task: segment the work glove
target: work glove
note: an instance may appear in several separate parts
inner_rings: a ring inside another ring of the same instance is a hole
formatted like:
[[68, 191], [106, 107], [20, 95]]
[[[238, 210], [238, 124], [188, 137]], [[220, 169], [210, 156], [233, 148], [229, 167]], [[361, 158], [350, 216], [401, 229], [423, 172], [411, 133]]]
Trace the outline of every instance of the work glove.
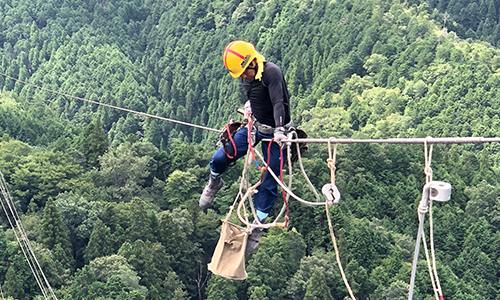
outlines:
[[244, 106], [244, 116], [245, 118], [249, 118], [250, 117], [252, 113], [250, 101], [246, 101], [245, 105]]
[[251, 108], [250, 101], [246, 101], [244, 108], [244, 117], [242, 122], [245, 127], [249, 122], [249, 121], [252, 116], [252, 112]]
[[275, 142], [282, 148], [283, 148], [285, 144], [283, 141], [283, 140], [287, 140], [289, 138], [285, 135], [285, 131], [284, 128], [280, 127], [281, 128], [276, 128], [274, 132], [274, 142]]

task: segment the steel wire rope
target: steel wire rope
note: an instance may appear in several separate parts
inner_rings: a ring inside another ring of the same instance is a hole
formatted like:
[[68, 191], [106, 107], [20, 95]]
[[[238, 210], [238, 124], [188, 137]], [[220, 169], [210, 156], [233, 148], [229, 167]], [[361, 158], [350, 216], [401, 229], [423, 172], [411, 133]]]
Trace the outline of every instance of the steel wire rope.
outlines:
[[[33, 249], [30, 243], [23, 226], [9, 192], [4, 178], [2, 173], [0, 171], [0, 187], [3, 198], [0, 196], [0, 201], [9, 223], [31, 270], [36, 280], [45, 299], [49, 299], [49, 298], [45, 289], [48, 289], [53, 299], [57, 299], [37, 259]], [[17, 232], [17, 231], [19, 231], [19, 236]], [[14, 226], [14, 221], [16, 225]], [[8, 210], [6, 207], [7, 204]]]
[[[37, 283], [44, 297], [44, 299], [47, 299], [47, 296], [42, 285], [42, 283], [39, 274], [34, 269], [34, 264], [31, 258], [27, 253], [27, 249], [24, 247], [26, 247], [21, 240], [23, 240], [23, 237], [20, 238], [19, 235], [23, 235], [20, 231], [18, 235], [18, 228], [13, 223], [13, 221], [9, 215], [8, 210], [5, 205], [7, 204], [2, 201], [4, 200], [0, 198], [2, 207], [6, 215], [8, 221], [12, 229], [18, 243], [31, 271], [34, 276]], [[5, 195], [4, 191], [2, 186], [2, 193], [5, 197]], [[7, 201], [6, 199], [5, 202]]]
[[[430, 137], [428, 138], [399, 138], [377, 139], [364, 139], [342, 138], [336, 138], [336, 143], [339, 144], [421, 144], [425, 143], [432, 144], [453, 144], [476, 143], [483, 143], [500, 142], [500, 137], [450, 137], [434, 138]], [[283, 142], [308, 143], [320, 143], [324, 144], [328, 143], [328, 139], [298, 138], [300, 139], [288, 140], [283, 140]], [[261, 141], [270, 141], [270, 139], [264, 139]]]
[[[204, 126], [194, 124], [173, 119], [158, 116], [112, 105], [107, 104], [71, 95], [46, 88], [24, 81], [8, 75], [0, 71], [0, 75], [20, 83], [51, 93], [63, 96], [69, 98], [86, 102], [130, 113], [152, 118], [201, 129], [220, 133], [220, 130]], [[345, 139], [336, 139], [337, 144], [373, 143], [402, 144], [421, 144], [425, 142], [427, 138], [398, 138], [376, 139], [357, 139], [347, 138]], [[432, 138], [427, 141], [427, 143], [442, 143], [446, 144], [451, 143], [479, 143], [500, 142], [500, 138], [470, 137], [445, 137], [443, 138]], [[318, 139], [302, 138], [304, 139], [283, 140], [283, 142], [306, 143], [328, 143], [328, 139]], [[263, 141], [271, 141], [268, 139], [263, 139]]]
[[[23, 231], [19, 226], [19, 222], [9, 214], [9, 210], [13, 216], [14, 214], [9, 199], [11, 199], [10, 194], [8, 190], [3, 176], [0, 171], [0, 187], [2, 194], [4, 197], [0, 199], [2, 207], [9, 223], [17, 240], [22, 252], [25, 257], [29, 267], [34, 276], [41, 291], [45, 299], [48, 299], [45, 291], [39, 274], [35, 269], [34, 263], [32, 257], [26, 253], [30, 250], [26, 248], [25, 242], [27, 237]], [[6, 204], [7, 206], [9, 209], [6, 209]]]
[[2, 298], [2, 300], [5, 300], [3, 293], [3, 291], [1, 285], [0, 286], [0, 294]]
[[[14, 217], [14, 220], [17, 226], [14, 226], [10, 216], [8, 214], [8, 210], [6, 210], [2, 200], [2, 205], [16, 237], [23, 253], [32, 272], [38, 284], [45, 299], [49, 299], [45, 289], [46, 287], [50, 292], [54, 299], [57, 299], [35, 255], [23, 226], [9, 192], [5, 181], [2, 173], [0, 171], [0, 187], [4, 196], [6, 204]], [[16, 228], [21, 236], [21, 238], [17, 235]], [[26, 253], [26, 250], [30, 254], [29, 257]], [[47, 285], [43, 288], [43, 282]]]
[[60, 92], [42, 87], [19, 79], [10, 76], [0, 71], [0, 74], [6, 77], [15, 81], [23, 84], [29, 86], [51, 93], [63, 96], [69, 98], [86, 102], [126, 112], [146, 117], [155, 118], [161, 120], [179, 124], [201, 129], [206, 130], [217, 132], [220, 132], [220, 130], [207, 127], [177, 120], [158, 116], [125, 108], [120, 107], [108, 104], [79, 97]]

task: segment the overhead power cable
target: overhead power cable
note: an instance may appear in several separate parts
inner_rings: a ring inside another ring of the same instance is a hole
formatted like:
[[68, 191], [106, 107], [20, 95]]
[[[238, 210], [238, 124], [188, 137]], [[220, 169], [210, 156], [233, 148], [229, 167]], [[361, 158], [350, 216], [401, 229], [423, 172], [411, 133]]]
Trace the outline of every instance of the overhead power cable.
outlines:
[[16, 238], [25, 257], [30, 269], [33, 274], [42, 293], [45, 299], [57, 299], [52, 288], [43, 271], [37, 259], [29, 241], [28, 238], [9, 192], [3, 175], [0, 171], [0, 203], [4, 211], [6, 217]]
[[95, 101], [75, 96], [49, 89], [33, 84], [27, 82], [10, 76], [4, 73], [0, 72], [0, 74], [6, 77], [15, 81], [23, 84], [29, 86], [51, 93], [63, 96], [69, 98], [78, 100], [106, 107], [122, 111], [134, 114], [157, 119], [170, 122], [188, 126], [192, 127], [216, 132], [220, 132], [220, 130], [207, 127], [185, 122], [163, 117], [158, 116], [146, 113], [124, 108]]
[[[385, 144], [425, 144], [423, 143], [432, 144], [453, 144], [476, 143], [481, 143], [500, 142], [500, 138], [496, 137], [489, 138], [481, 137], [445, 137], [439, 138], [427, 137], [425, 138], [399, 138], [377, 139], [371, 139], [335, 138], [333, 141], [334, 144], [378, 144], [376, 143]], [[287, 140], [283, 140], [283, 142], [308, 143], [328, 143], [333, 138], [325, 139], [315, 139], [299, 138], [297, 139]], [[261, 141], [270, 141], [270, 139], [264, 139]]]
[[[428, 137], [426, 138], [399, 138], [377, 139], [357, 139], [347, 138], [349, 139], [336, 138], [334, 143], [341, 144], [370, 143], [403, 144], [421, 144], [426, 143], [433, 144], [442, 143], [446, 144], [461, 143], [479, 143], [500, 142], [500, 138], [468, 137], [452, 137], [436, 138]], [[158, 116], [112, 105], [75, 96], [49, 89], [21, 80], [0, 72], [0, 75], [20, 83], [51, 93], [78, 100], [130, 113], [152, 118], [192, 127], [220, 133], [220, 130], [204, 126], [194, 124], [173, 119]], [[284, 140], [284, 142], [319, 143], [328, 143], [330, 139], [295, 139], [291, 140]], [[262, 141], [270, 141], [265, 139]]]

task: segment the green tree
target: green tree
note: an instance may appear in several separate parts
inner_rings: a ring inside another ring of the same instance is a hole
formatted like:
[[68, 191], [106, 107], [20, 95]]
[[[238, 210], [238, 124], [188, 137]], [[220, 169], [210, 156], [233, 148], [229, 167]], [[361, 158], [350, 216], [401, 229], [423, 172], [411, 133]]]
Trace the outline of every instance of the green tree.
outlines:
[[[380, 286], [370, 297], [370, 299], [388, 299], [403, 300], [408, 298], [409, 287], [407, 283], [400, 281], [396, 281], [391, 283], [389, 287]], [[416, 296], [415, 293], [414, 296]]]
[[209, 219], [209, 217], [200, 213], [198, 216], [199, 220], [194, 219], [188, 210], [178, 208], [171, 212], [167, 211], [161, 213], [159, 217], [159, 222], [158, 239], [164, 247], [168, 255], [172, 257], [171, 264], [172, 270], [179, 275], [179, 279], [183, 282], [186, 287], [187, 292], [191, 295], [196, 295], [201, 291], [198, 291], [198, 287], [193, 285], [193, 279], [203, 276], [205, 274], [199, 274], [200, 265], [208, 263], [218, 238], [216, 230], [218, 223], [216, 216], [212, 216], [215, 220]]
[[268, 235], [261, 238], [259, 248], [248, 262], [247, 270], [248, 274], [248, 282], [249, 286], [248, 293], [250, 296], [255, 288], [264, 284], [269, 287], [267, 296], [271, 299], [284, 299], [286, 283], [299, 267], [298, 263], [305, 254], [305, 245], [300, 234], [294, 230], [286, 231], [281, 228], [270, 228]]
[[153, 158], [143, 156], [139, 158], [130, 148], [130, 144], [126, 143], [119, 146], [116, 150], [105, 153], [100, 159], [101, 169], [100, 169], [96, 184], [106, 189], [110, 195], [115, 201], [126, 202], [130, 201], [134, 195], [138, 195], [143, 189], [143, 185], [146, 179], [149, 175], [148, 168], [149, 161]]
[[146, 203], [140, 199], [134, 197], [129, 204], [129, 209], [128, 214], [130, 218], [130, 226], [124, 231], [129, 241], [134, 242], [137, 240], [150, 241], [156, 241], [157, 239], [153, 233], [156, 229], [157, 225], [157, 221], [156, 217], [152, 211], [146, 207]]
[[5, 278], [8, 267], [9, 252], [7, 239], [6, 236], [5, 231], [1, 231], [3, 232], [0, 232], [0, 278]]
[[329, 292], [334, 299], [342, 299], [346, 296], [348, 296], [345, 286], [338, 270], [337, 264], [333, 253], [328, 253], [320, 249], [316, 249], [311, 256], [306, 256], [301, 259], [299, 269], [294, 274], [292, 278], [288, 281], [286, 290], [290, 299], [304, 299], [308, 284], [309, 284], [315, 270], [320, 270], [324, 275], [324, 279], [326, 286], [330, 287]]
[[334, 299], [331, 294], [329, 289], [325, 282], [326, 280], [325, 276], [321, 270], [318, 268], [313, 271], [312, 277], [309, 280], [306, 288], [306, 292], [303, 300], [318, 300], [322, 299], [327, 300]]
[[134, 268], [140, 278], [139, 284], [147, 287], [160, 285], [162, 280], [167, 277], [172, 268], [170, 267], [171, 257], [169, 257], [164, 247], [160, 243], [148, 241], [137, 240], [131, 244], [127, 242], [123, 244], [118, 253], [120, 255], [126, 258], [128, 263]]
[[94, 259], [98, 257], [108, 256], [113, 254], [114, 244], [111, 233], [110, 228], [105, 225], [99, 218], [94, 225], [88, 244], [84, 251], [84, 258], [87, 263]]
[[182, 205], [186, 205], [186, 202], [191, 201], [194, 195], [198, 195], [198, 187], [196, 178], [191, 173], [175, 170], [167, 178], [165, 187], [164, 192], [165, 203], [162, 203], [161, 207], [165, 209], [173, 209]]
[[8, 269], [6, 274], [5, 277], [5, 281], [3, 285], [3, 290], [6, 296], [11, 297], [15, 299], [24, 299], [24, 294], [22, 286], [22, 282], [20, 281], [16, 275], [16, 271], [13, 265], [11, 265]]
[[465, 189], [465, 193], [470, 199], [467, 203], [465, 211], [468, 215], [472, 217], [477, 219], [484, 216], [488, 222], [490, 224], [496, 228], [497, 230], [500, 229], [500, 220], [499, 201], [499, 197], [497, 196], [500, 191], [497, 187], [489, 184], [485, 181], [481, 181], [477, 186], [472, 187], [468, 187]]
[[160, 288], [163, 296], [161, 299], [169, 299], [184, 300], [189, 299], [189, 296], [185, 289], [185, 287], [181, 280], [180, 280], [178, 275], [174, 271], [170, 271], [165, 278]]
[[473, 234], [469, 234], [465, 240], [462, 251], [452, 263], [454, 272], [463, 280], [473, 282], [473, 286], [481, 286], [481, 289], [474, 288], [474, 290], [481, 294], [481, 297], [490, 298], [495, 294], [492, 278], [496, 276], [497, 272], [491, 259], [487, 254], [482, 251], [478, 242]]
[[116, 275], [112, 275], [107, 281], [105, 285], [104, 284], [105, 295], [112, 299], [135, 300], [142, 300], [146, 299], [145, 292], [141, 293], [139, 291], [135, 290], [130, 291], [126, 284], [120, 276]]
[[99, 157], [108, 151], [108, 147], [109, 147], [106, 133], [104, 131], [103, 126], [99, 119], [94, 122], [86, 126], [81, 135], [81, 139], [80, 146], [89, 166], [97, 168], [99, 167]]
[[[58, 195], [54, 202], [67, 228], [70, 242], [73, 248], [73, 251], [75, 258], [77, 268], [83, 265], [83, 252], [88, 243], [90, 237], [95, 223], [102, 210], [102, 205], [96, 201], [90, 201], [85, 197], [79, 194], [72, 192], [66, 192]], [[101, 246], [105, 247], [106, 243], [102, 243]]]
[[[147, 289], [139, 284], [140, 279], [137, 275], [133, 268], [126, 260], [123, 256], [115, 255], [110, 256], [97, 258], [90, 262], [90, 265], [94, 272], [97, 279], [101, 282], [106, 283], [110, 282], [111, 283], [116, 282], [123, 283], [123, 285], [131, 290], [137, 291], [144, 296], [147, 292]], [[116, 278], [111, 280], [114, 277], [118, 277], [120, 278], [119, 282]]]
[[251, 295], [250, 294], [249, 300], [268, 300], [271, 298], [267, 297], [267, 292], [269, 289], [269, 287], [268, 286], [264, 284], [265, 285], [259, 286], [254, 288]]
[[66, 227], [57, 208], [52, 199], [49, 199], [43, 211], [41, 227], [41, 239], [44, 245], [54, 251], [54, 258], [62, 263], [64, 267], [70, 270], [73, 270], [75, 266], [74, 258], [72, 252], [72, 248], [69, 239]]
[[28, 144], [12, 139], [8, 135], [4, 134], [0, 143], [0, 163], [1, 171], [4, 177], [7, 182], [11, 182], [11, 177], [15, 171], [16, 167], [22, 162], [22, 158], [27, 156], [33, 150]]
[[207, 292], [207, 300], [225, 299], [230, 300], [237, 300], [238, 298], [236, 290], [236, 286], [233, 281], [218, 276], [212, 275], [208, 281]]
[[103, 293], [104, 285], [103, 283], [98, 281], [92, 268], [88, 264], [81, 269], [77, 270], [72, 283], [69, 289], [68, 294], [68, 299], [82, 300], [90, 298], [96, 299]]
[[15, 171], [11, 176], [11, 180], [13, 195], [19, 199], [22, 211], [25, 211], [31, 199], [35, 201], [40, 208], [44, 207], [46, 202], [49, 197], [56, 197], [59, 193], [86, 186], [86, 183], [78, 181], [83, 171], [81, 167], [75, 163], [67, 154], [49, 151], [40, 151], [26, 157], [19, 164]]

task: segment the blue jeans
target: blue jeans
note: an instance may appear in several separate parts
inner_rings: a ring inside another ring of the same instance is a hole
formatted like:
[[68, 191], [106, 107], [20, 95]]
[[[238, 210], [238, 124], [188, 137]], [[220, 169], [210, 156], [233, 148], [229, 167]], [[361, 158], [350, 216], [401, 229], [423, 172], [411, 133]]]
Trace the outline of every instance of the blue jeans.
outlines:
[[[224, 152], [223, 147], [219, 148], [213, 156], [210, 165], [211, 174], [222, 174], [227, 170], [231, 163], [243, 156], [247, 153], [249, 143], [248, 138], [248, 128], [242, 128], [236, 132], [233, 137], [236, 149], [236, 155], [234, 155], [234, 150], [232, 145], [228, 148], [228, 153], [233, 159], [228, 158]], [[273, 207], [278, 195], [277, 183], [270, 173], [267, 172], [263, 181], [257, 188], [258, 193], [254, 194], [254, 205], [257, 210], [269, 214]], [[270, 154], [270, 160], [269, 167], [279, 178], [280, 170], [280, 155], [281, 149], [274, 141], [271, 145]], [[261, 146], [263, 155], [266, 162], [268, 161], [268, 152], [269, 142], [262, 142]], [[256, 134], [256, 143], [260, 142], [263, 139], [272, 139], [274, 135], [265, 135], [257, 131]], [[283, 158], [286, 162], [286, 151], [283, 151]]]

